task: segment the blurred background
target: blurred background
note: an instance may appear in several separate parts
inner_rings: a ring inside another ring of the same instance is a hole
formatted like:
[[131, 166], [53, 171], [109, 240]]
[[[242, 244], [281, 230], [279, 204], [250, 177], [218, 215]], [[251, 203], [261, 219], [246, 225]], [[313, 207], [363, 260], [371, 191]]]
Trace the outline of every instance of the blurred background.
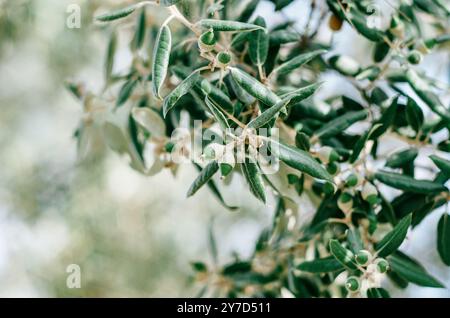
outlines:
[[[220, 261], [224, 262], [236, 253], [243, 257], [249, 256], [260, 230], [270, 223], [275, 204], [265, 207], [248, 196], [246, 186], [233, 181], [225, 199], [242, 208], [235, 212], [226, 211], [207, 190], [202, 190], [193, 198], [185, 199], [188, 187], [197, 174], [190, 165], [183, 165], [175, 177], [167, 170], [152, 178], [143, 176], [131, 169], [122, 158], [105, 148], [100, 135], [93, 138], [90, 153], [81, 160], [77, 153], [77, 142], [73, 135], [82, 114], [82, 106], [64, 87], [64, 82], [71, 77], [84, 82], [93, 91], [101, 89], [108, 31], [91, 24], [93, 14], [98, 7], [117, 1], [95, 0], [0, 0], [0, 297], [62, 297], [85, 296], [108, 297], [160, 297], [195, 296], [196, 288], [189, 283], [191, 261], [199, 260], [212, 263], [208, 247], [208, 228], [212, 226], [216, 237]], [[440, 213], [433, 213], [418, 227], [404, 249], [423, 263], [431, 274], [450, 285], [450, 273], [438, 260], [435, 244], [435, 230]], [[273, 4], [263, 1], [257, 11], [272, 25], [290, 16], [296, 19], [300, 32], [304, 23], [298, 16], [307, 16], [308, 1], [298, 1], [279, 14], [273, 15]], [[337, 50], [345, 51], [350, 46], [354, 55], [362, 61], [368, 58], [368, 44], [361, 40], [361, 46], [348, 45], [362, 39], [346, 28], [334, 39]], [[450, 291], [415, 287], [410, 284], [406, 293], [394, 294], [415, 297], [450, 297]], [[67, 6], [78, 3], [82, 9], [82, 28], [70, 29], [66, 27]], [[70, 289], [66, 287], [67, 268], [72, 263], [81, 267], [81, 289]], [[448, 69], [441, 67], [442, 63], [448, 63], [448, 54], [438, 55], [443, 62], [430, 64], [429, 75], [448, 79]], [[118, 64], [129, 65], [131, 58], [124, 51]], [[330, 85], [339, 83], [331, 78]]]

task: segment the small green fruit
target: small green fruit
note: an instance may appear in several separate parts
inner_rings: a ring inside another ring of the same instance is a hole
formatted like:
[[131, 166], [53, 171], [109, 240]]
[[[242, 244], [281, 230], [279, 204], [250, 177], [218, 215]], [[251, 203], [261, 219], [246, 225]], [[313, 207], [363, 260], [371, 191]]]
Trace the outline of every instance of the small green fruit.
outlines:
[[338, 153], [332, 148], [328, 146], [323, 146], [325, 147], [321, 147], [317, 152], [317, 155], [320, 160], [325, 164], [327, 164], [335, 161], [339, 159], [340, 157]]
[[322, 191], [323, 189], [324, 194], [329, 195], [334, 194], [335, 190], [335, 186], [330, 182], [326, 182], [323, 186]]
[[353, 206], [353, 198], [351, 194], [346, 192], [345, 192], [340, 195], [340, 196], [337, 203], [340, 210], [341, 210], [345, 213], [349, 213], [352, 210]]
[[370, 204], [373, 205], [378, 201], [378, 191], [374, 185], [369, 182], [366, 182], [363, 187], [361, 192], [362, 198]]
[[327, 166], [327, 170], [330, 174], [334, 176], [335, 175], [339, 172], [340, 169], [338, 164], [335, 162], [330, 162]]
[[417, 50], [413, 50], [408, 54], [407, 58], [409, 62], [410, 63], [416, 65], [421, 63], [423, 59], [423, 57], [422, 53]]
[[355, 259], [358, 264], [362, 266], [365, 266], [369, 264], [372, 258], [372, 256], [370, 252], [366, 250], [361, 250], [355, 255]]
[[357, 185], [358, 183], [358, 177], [357, 175], [352, 173], [352, 174], [349, 175], [346, 180], [346, 185], [349, 187], [353, 187]]
[[389, 265], [388, 261], [382, 258], [378, 258], [375, 262], [375, 263], [377, 266], [377, 268], [378, 272], [382, 273], [386, 273], [389, 269], [390, 266]]
[[220, 68], [224, 69], [230, 64], [231, 60], [231, 55], [227, 52], [219, 52], [217, 56], [217, 64]]
[[201, 35], [198, 40], [198, 45], [201, 51], [206, 52], [211, 52], [214, 48], [216, 43], [217, 43], [214, 32], [213, 30], [209, 30]]
[[348, 291], [353, 293], [359, 291], [360, 287], [360, 282], [358, 278], [354, 276], [350, 276], [346, 281], [345, 286]]

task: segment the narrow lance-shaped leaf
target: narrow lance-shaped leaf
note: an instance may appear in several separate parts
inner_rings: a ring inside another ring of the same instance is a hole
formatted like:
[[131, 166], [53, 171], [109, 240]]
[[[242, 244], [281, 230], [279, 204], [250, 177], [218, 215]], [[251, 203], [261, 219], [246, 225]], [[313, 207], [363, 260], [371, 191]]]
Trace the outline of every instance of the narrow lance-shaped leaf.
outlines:
[[113, 72], [115, 55], [117, 46], [117, 36], [115, 32], [113, 32], [110, 37], [107, 50], [105, 66], [105, 78], [108, 83], [111, 79], [111, 77]]
[[172, 6], [175, 5], [181, 1], [182, 0], [160, 0], [161, 5], [162, 5], [166, 7]]
[[321, 128], [315, 132], [314, 136], [318, 138], [322, 138], [322, 139], [331, 137], [337, 134], [342, 132], [353, 124], [366, 118], [368, 114], [366, 110], [361, 110], [363, 111], [350, 112], [335, 119], [329, 122]]
[[187, 197], [191, 197], [192, 196], [204, 185], [216, 174], [219, 169], [219, 164], [215, 161], [214, 161], [210, 163], [201, 171], [200, 175], [195, 179], [195, 180], [188, 191]]
[[[269, 37], [265, 29], [261, 30], [256, 30], [249, 35], [249, 55], [251, 60], [254, 65], [261, 66], [265, 63], [268, 55], [269, 45]], [[264, 28], [267, 26], [263, 17], [258, 16], [255, 21], [255, 25], [258, 25]]]
[[353, 270], [357, 269], [356, 262], [355, 264], [354, 257], [355, 255], [349, 250], [343, 247], [337, 240], [333, 239], [331, 239], [329, 245], [330, 251], [331, 253], [342, 265], [351, 270]]
[[272, 151], [278, 158], [289, 166], [300, 171], [310, 175], [315, 178], [329, 181], [334, 182], [332, 177], [321, 164], [318, 163], [309, 153], [299, 149], [275, 141], [271, 141], [270, 146]]
[[232, 77], [237, 83], [240, 86], [248, 93], [266, 105], [273, 106], [280, 102], [281, 98], [279, 97], [268, 88], [260, 82], [248, 74], [241, 70], [233, 67], [230, 68]]
[[106, 13], [95, 17], [96, 20], [103, 22], [108, 22], [127, 17], [131, 14], [137, 9], [138, 5], [135, 4], [115, 11]]
[[349, 159], [349, 163], [354, 163], [359, 157], [367, 142], [371, 137], [377, 129], [378, 129], [383, 125], [381, 124], [375, 124], [374, 126], [359, 139], [358, 140], [353, 148], [352, 153]]
[[296, 69], [309, 62], [318, 56], [322, 54], [326, 53], [326, 50], [316, 50], [316, 51], [305, 53], [298, 56], [286, 62], [274, 69], [273, 73], [281, 74], [285, 74], [291, 72]]
[[406, 108], [406, 118], [408, 123], [414, 130], [418, 132], [421, 128], [423, 124], [424, 120], [424, 115], [421, 109], [418, 105], [412, 98], [408, 98], [408, 102]]
[[434, 163], [447, 177], [447, 178], [450, 177], [450, 161], [439, 157], [435, 155], [431, 155], [430, 158]]
[[158, 35], [154, 49], [153, 57], [152, 72], [152, 82], [153, 94], [158, 98], [162, 99], [160, 95], [160, 90], [164, 82], [167, 75], [168, 68], [171, 49], [172, 43], [172, 39], [171, 32], [168, 26], [163, 26], [160, 30]]
[[223, 130], [230, 128], [226, 115], [223, 113], [219, 106], [216, 105], [209, 97], [210, 96], [206, 96], [205, 99], [205, 103], [209, 110], [221, 127]]
[[404, 240], [407, 234], [408, 229], [411, 224], [412, 214], [409, 214], [401, 220], [399, 222], [392, 231], [387, 234], [376, 246], [377, 251], [379, 256], [385, 257], [391, 254], [397, 250], [400, 246]]
[[244, 32], [258, 30], [265, 30], [264, 28], [258, 25], [253, 24], [234, 21], [223, 20], [209, 19], [204, 19], [199, 21], [196, 25], [201, 27], [205, 29], [213, 29], [214, 31], [231, 32]]
[[289, 103], [289, 100], [282, 100], [275, 105], [270, 108], [266, 110], [259, 116], [252, 120], [248, 125], [249, 128], [252, 128], [257, 129], [262, 127], [269, 122], [277, 117], [278, 113]]
[[392, 270], [400, 276], [410, 282], [418, 285], [426, 287], [443, 288], [444, 286], [443, 284], [433, 277], [416, 261], [405, 255], [396, 253], [388, 258], [389, 264]]
[[389, 292], [382, 288], [371, 288], [367, 290], [367, 297], [370, 298], [390, 298]]
[[134, 79], [130, 79], [123, 85], [119, 93], [116, 104], [119, 108], [121, 106], [128, 100], [132, 93], [135, 87], [138, 82], [138, 80]]
[[408, 69], [406, 73], [406, 78], [408, 82], [418, 96], [429, 106], [431, 110], [437, 114], [443, 119], [448, 122], [450, 122], [450, 111], [443, 106], [438, 96], [431, 92], [428, 84], [412, 69]]
[[145, 7], [141, 10], [141, 14], [139, 16], [138, 20], [134, 37], [132, 43], [132, 48], [136, 50], [141, 48], [144, 42], [146, 33], [146, 19], [147, 19]]
[[421, 193], [426, 194], [447, 191], [447, 188], [441, 184], [432, 181], [426, 180], [418, 180], [408, 176], [391, 172], [379, 171], [373, 176], [378, 180], [383, 183], [394, 188], [401, 190], [417, 193]]
[[194, 72], [185, 79], [164, 99], [163, 110], [164, 117], [166, 116], [169, 111], [173, 108], [178, 100], [183, 96], [189, 92], [189, 91], [196, 83], [199, 80], [200, 76], [198, 72]]
[[260, 200], [265, 203], [266, 201], [266, 197], [264, 185], [259, 169], [256, 163], [250, 162], [246, 162], [241, 165], [243, 173], [250, 187], [250, 189], [253, 195]]
[[444, 213], [440, 219], [438, 223], [437, 244], [437, 248], [440, 256], [443, 262], [448, 266], [450, 266], [450, 221], [448, 213]]
[[282, 96], [283, 100], [289, 100], [289, 104], [291, 105], [299, 103], [304, 100], [310, 97], [320, 88], [323, 83], [322, 82], [318, 82], [298, 89], [288, 93]]
[[301, 263], [297, 268], [302, 271], [304, 271], [312, 273], [320, 273], [335, 272], [344, 269], [344, 266], [338, 260], [333, 257], [328, 257], [326, 258], [316, 259], [312, 261], [309, 261]]
[[409, 148], [409, 149], [398, 152], [395, 153], [388, 157], [386, 164], [387, 167], [395, 168], [399, 168], [406, 164], [414, 161], [418, 155], [418, 150], [415, 148]]

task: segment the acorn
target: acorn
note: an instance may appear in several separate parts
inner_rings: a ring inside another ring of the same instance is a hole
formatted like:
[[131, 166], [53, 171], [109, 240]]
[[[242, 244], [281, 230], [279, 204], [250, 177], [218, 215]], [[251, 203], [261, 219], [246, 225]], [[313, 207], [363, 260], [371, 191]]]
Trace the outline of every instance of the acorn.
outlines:
[[346, 279], [345, 287], [348, 291], [353, 293], [359, 291], [360, 287], [360, 282], [358, 277], [352, 276]]
[[339, 172], [340, 168], [339, 164], [338, 164], [335, 162], [330, 162], [327, 166], [327, 171], [333, 176], [337, 174]]
[[231, 55], [227, 52], [219, 52], [217, 55], [217, 66], [222, 69], [224, 69], [230, 64], [231, 60]]
[[378, 192], [375, 186], [369, 182], [366, 182], [363, 187], [361, 193], [363, 199], [372, 205], [374, 205], [378, 200]]
[[353, 198], [351, 194], [347, 192], [343, 192], [339, 197], [337, 204], [340, 210], [341, 210], [345, 213], [349, 213], [352, 210], [353, 206]]
[[323, 184], [323, 188], [322, 189], [324, 194], [329, 195], [334, 194], [336, 190], [336, 189], [334, 184], [330, 182], [327, 182]]
[[214, 48], [217, 42], [214, 32], [211, 28], [210, 30], [206, 31], [205, 33], [201, 34], [198, 40], [198, 45], [201, 51], [206, 52], [211, 52]]
[[370, 252], [366, 250], [361, 250], [355, 255], [355, 259], [358, 264], [362, 266], [366, 266], [371, 262], [372, 258], [372, 256]]
[[389, 269], [390, 267], [388, 261], [382, 258], [377, 258], [379, 259], [376, 259], [375, 263], [377, 267], [377, 271], [380, 273], [386, 273]]

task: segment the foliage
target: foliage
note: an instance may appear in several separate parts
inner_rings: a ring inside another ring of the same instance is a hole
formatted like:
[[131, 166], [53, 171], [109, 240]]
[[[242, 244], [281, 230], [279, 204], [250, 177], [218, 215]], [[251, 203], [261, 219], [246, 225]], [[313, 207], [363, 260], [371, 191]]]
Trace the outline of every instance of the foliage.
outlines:
[[[92, 125], [102, 126], [107, 142], [114, 151], [127, 155], [133, 168], [149, 176], [168, 168], [175, 173], [182, 157], [202, 170], [189, 189], [188, 196], [193, 195], [206, 184], [222, 205], [235, 210], [225, 202], [221, 192], [222, 185], [233, 175], [241, 175], [251, 194], [264, 203], [277, 202], [272, 226], [262, 232], [251, 259], [239, 259], [220, 267], [196, 262], [193, 267], [198, 281], [207, 286], [201, 290], [219, 295], [276, 297], [280, 296], [315, 297], [348, 296], [389, 297], [389, 293], [381, 287], [385, 278], [391, 279], [402, 289], [409, 283], [432, 287], [444, 287], [416, 261], [398, 250], [407, 237], [410, 228], [418, 225], [426, 216], [447, 203], [450, 197], [445, 185], [449, 178], [448, 137], [450, 126], [450, 112], [440, 97], [449, 91], [449, 86], [429, 77], [420, 65], [424, 56], [445, 47], [449, 39], [449, 6], [443, 1], [397, 1], [386, 28], [371, 27], [367, 22], [373, 13], [373, 1], [312, 1], [311, 12], [321, 10], [320, 26], [328, 18], [330, 30], [338, 33], [345, 23], [374, 47], [372, 61], [363, 65], [353, 57], [333, 53], [333, 43], [324, 43], [310, 25], [300, 34], [289, 20], [268, 29], [268, 21], [254, 13], [260, 1], [208, 1], [140, 1], [96, 16], [100, 24], [110, 23], [112, 31], [105, 64], [105, 88], [101, 95], [88, 92], [79, 84], [69, 83], [69, 88], [84, 103], [85, 115], [76, 134], [82, 146], [85, 127]], [[135, 27], [130, 43], [133, 60], [127, 72], [118, 72], [114, 65], [117, 52], [117, 30], [126, 23], [134, 23]], [[337, 73], [353, 86], [358, 98], [340, 94], [319, 99], [317, 91], [328, 84], [320, 79], [328, 73]], [[213, 139], [201, 140], [202, 154], [196, 158], [192, 153], [190, 132], [195, 130], [195, 120], [202, 120], [202, 134], [230, 136], [224, 144]], [[436, 231], [437, 248], [444, 264], [449, 264], [449, 226], [445, 212]], [[296, 212], [301, 208], [299, 198], [310, 201], [317, 208], [310, 222], [296, 223]], [[417, 177], [416, 157], [426, 155], [430, 174], [427, 180]], [[383, 148], [390, 140], [399, 140], [409, 146], [392, 154], [383, 153]], [[158, 23], [147, 15], [155, 5], [167, 12], [167, 19]], [[277, 11], [291, 5], [292, 1], [273, 1]], [[263, 149], [265, 154], [256, 160], [254, 154]], [[268, 163], [277, 162], [275, 172]], [[214, 177], [220, 173], [220, 182]]]

